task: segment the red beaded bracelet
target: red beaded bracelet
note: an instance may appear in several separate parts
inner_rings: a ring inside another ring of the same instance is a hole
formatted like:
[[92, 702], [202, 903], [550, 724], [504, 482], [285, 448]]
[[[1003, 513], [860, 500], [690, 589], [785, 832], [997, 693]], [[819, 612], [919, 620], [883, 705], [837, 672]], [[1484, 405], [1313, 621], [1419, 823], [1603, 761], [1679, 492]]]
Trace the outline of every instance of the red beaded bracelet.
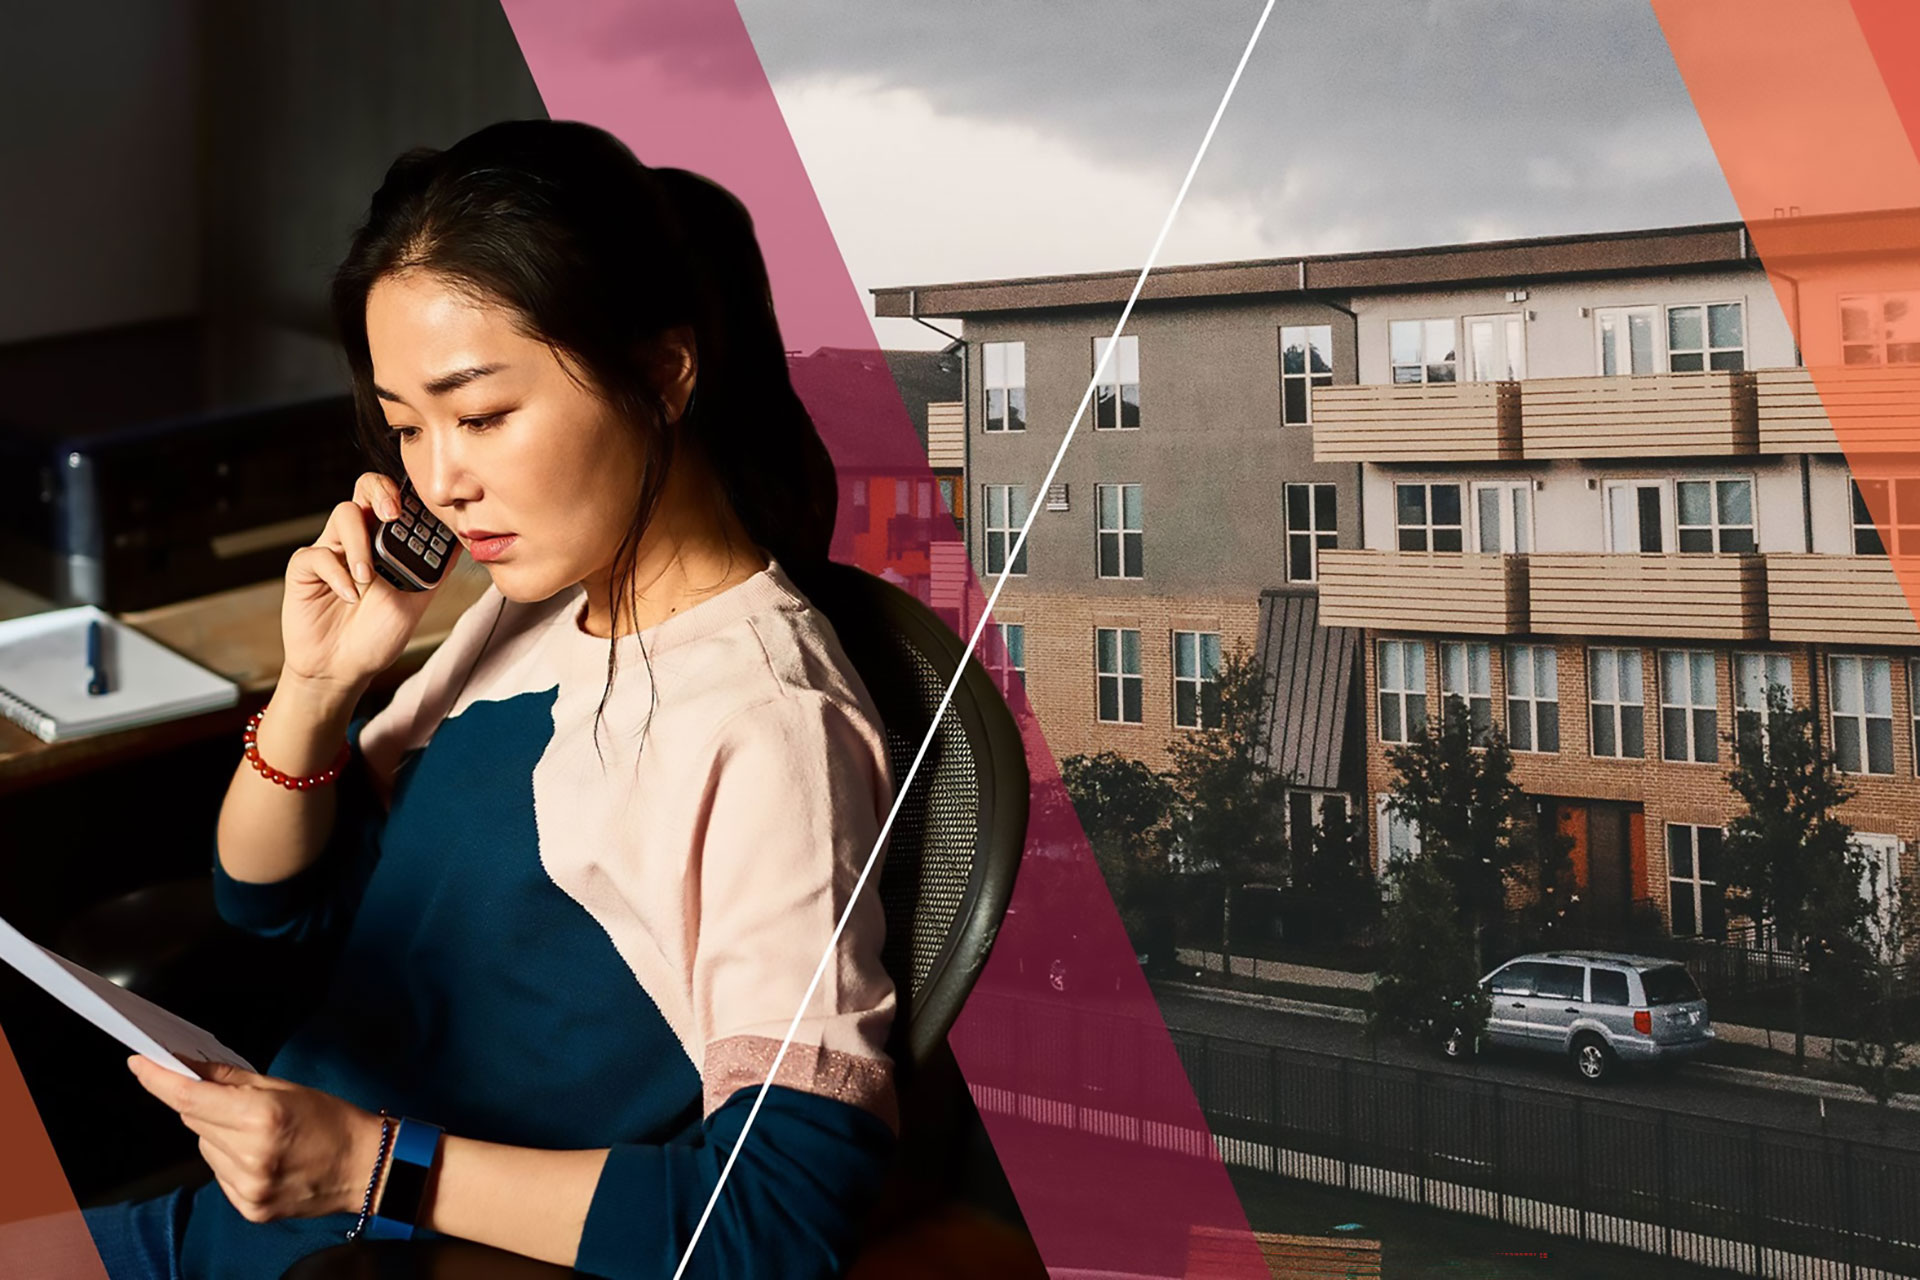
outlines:
[[257, 745], [257, 729], [264, 715], [263, 707], [250, 718], [244, 733], [245, 757], [254, 769], [270, 780], [290, 790], [305, 790], [336, 781], [349, 760], [351, 749], [350, 744], [344, 743], [333, 764], [325, 772], [305, 777], [296, 777], [272, 768], [262, 760]]

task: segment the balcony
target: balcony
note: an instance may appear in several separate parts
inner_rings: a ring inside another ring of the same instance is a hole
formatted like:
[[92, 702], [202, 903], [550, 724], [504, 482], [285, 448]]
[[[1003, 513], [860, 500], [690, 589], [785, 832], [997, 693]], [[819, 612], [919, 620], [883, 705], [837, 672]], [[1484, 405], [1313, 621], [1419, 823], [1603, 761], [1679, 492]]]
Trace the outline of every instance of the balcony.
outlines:
[[1680, 554], [1536, 553], [1530, 557], [1529, 617], [1534, 632], [1552, 635], [1641, 637], [1717, 641], [1758, 640], [1767, 636], [1767, 580], [1763, 559], [1760, 555]]
[[1761, 453], [1835, 453], [1846, 452], [1920, 452], [1920, 366], [1831, 366], [1817, 369], [1785, 368], [1754, 370], [1759, 444]]
[[1778, 642], [1831, 643], [1841, 640], [1851, 643], [1911, 647], [1920, 646], [1920, 631], [1901, 582], [1902, 575], [1910, 581], [1920, 580], [1920, 560], [1905, 560], [1897, 574], [1894, 562], [1888, 558], [1772, 553], [1766, 557], [1768, 618], [1771, 638]]
[[1752, 453], [1758, 447], [1753, 382], [1749, 374], [1714, 371], [1605, 377], [1528, 379], [1518, 384], [1523, 455], [1526, 459], [1695, 456]]
[[966, 423], [963, 404], [959, 402], [932, 402], [927, 405], [927, 443], [929, 466], [936, 471], [961, 469], [964, 465], [964, 455]]
[[1527, 628], [1528, 557], [1455, 553], [1330, 550], [1320, 553], [1318, 621], [1323, 625], [1406, 631], [1496, 635], [1524, 632]]
[[1355, 385], [1315, 388], [1312, 394], [1314, 457], [1316, 462], [1508, 461], [1521, 457], [1517, 383], [1507, 382], [1470, 382], [1413, 386]]

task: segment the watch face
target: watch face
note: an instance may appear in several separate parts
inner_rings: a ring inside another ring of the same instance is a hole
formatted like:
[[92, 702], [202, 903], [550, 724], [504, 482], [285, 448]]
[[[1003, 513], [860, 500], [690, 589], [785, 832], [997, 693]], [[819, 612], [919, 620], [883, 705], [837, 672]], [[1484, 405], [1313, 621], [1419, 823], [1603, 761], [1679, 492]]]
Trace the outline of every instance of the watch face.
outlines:
[[403, 490], [401, 511], [395, 520], [381, 524], [374, 540], [376, 568], [384, 579], [399, 589], [417, 591], [430, 589], [440, 581], [452, 556], [456, 535], [427, 511], [410, 487]]

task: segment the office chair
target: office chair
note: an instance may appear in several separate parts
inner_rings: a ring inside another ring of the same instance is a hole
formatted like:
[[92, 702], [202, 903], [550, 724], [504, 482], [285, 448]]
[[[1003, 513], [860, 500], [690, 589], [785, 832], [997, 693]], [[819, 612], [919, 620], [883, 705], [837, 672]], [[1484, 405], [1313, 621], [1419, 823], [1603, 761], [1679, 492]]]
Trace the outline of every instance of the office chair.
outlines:
[[[879, 890], [888, 923], [882, 961], [895, 983], [899, 1009], [888, 1041], [901, 1102], [902, 1132], [887, 1196], [867, 1224], [870, 1241], [953, 1193], [967, 1135], [969, 1101], [945, 1039], [984, 966], [1009, 901], [1027, 833], [1029, 782], [1022, 739], [1004, 699], [976, 659], [967, 667], [890, 830]], [[881, 713], [896, 787], [905, 777], [965, 647], [931, 609], [908, 593], [858, 568], [830, 563], [793, 577], [810, 600], [826, 615]], [[347, 1280], [351, 1277], [459, 1277], [463, 1280], [554, 1280], [579, 1273], [462, 1240], [347, 1244], [312, 1255], [290, 1269], [283, 1280]], [[91, 956], [139, 989], [158, 982], [119, 956]], [[91, 914], [62, 937], [72, 947], [98, 936], [83, 926], [94, 914], [125, 917], [118, 900]], [[211, 882], [206, 883], [204, 911], [211, 914]]]

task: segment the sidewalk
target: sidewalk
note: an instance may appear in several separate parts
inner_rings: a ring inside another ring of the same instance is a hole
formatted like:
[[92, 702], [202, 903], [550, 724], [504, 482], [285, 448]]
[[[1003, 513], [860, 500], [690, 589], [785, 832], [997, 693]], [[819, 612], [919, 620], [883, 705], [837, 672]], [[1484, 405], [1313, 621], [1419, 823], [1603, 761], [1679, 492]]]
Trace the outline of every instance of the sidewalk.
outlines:
[[[1154, 986], [1188, 996], [1284, 1013], [1364, 1024], [1367, 1014], [1350, 1003], [1334, 1003], [1274, 995], [1230, 987], [1218, 987], [1175, 981], [1157, 981]], [[1348, 996], [1372, 991], [1374, 975], [1234, 955], [1230, 978], [1245, 981], [1285, 983], [1297, 987], [1320, 988]], [[1846, 1101], [1872, 1103], [1872, 1097], [1858, 1086], [1777, 1072], [1694, 1061], [1686, 1069], [1739, 1084]], [[1715, 1022], [1714, 1029], [1720, 1043], [1753, 1047], [1791, 1056], [1793, 1033]], [[1220, 953], [1180, 947], [1175, 952], [1175, 960], [1182, 968], [1221, 973]], [[1833, 1041], [1828, 1037], [1807, 1036], [1806, 1048], [1809, 1059], [1833, 1059]], [[1920, 1095], [1900, 1094], [1890, 1104], [1897, 1109], [1920, 1111]]]

